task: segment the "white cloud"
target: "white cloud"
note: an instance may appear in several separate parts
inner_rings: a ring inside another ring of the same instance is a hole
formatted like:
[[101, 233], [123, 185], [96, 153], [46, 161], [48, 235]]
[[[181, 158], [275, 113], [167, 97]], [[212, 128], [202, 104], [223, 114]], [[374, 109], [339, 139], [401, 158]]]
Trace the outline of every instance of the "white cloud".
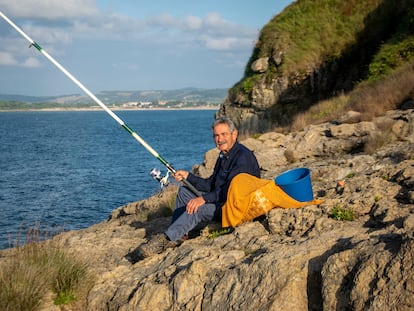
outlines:
[[25, 58], [24, 60], [20, 61], [11, 53], [7, 52], [1, 52], [0, 50], [0, 65], [11, 66], [33, 67], [38, 67], [40, 66], [40, 62], [36, 58], [32, 57]]
[[22, 64], [23, 67], [32, 67], [30, 68], [40, 67], [40, 63], [38, 59], [33, 57], [28, 57], [30, 58], [25, 59]]
[[5, 52], [0, 51], [0, 65], [14, 65], [18, 64], [17, 60], [15, 58], [11, 53]]
[[226, 51], [236, 49], [246, 48], [247, 46], [251, 44], [251, 41], [247, 39], [243, 38], [233, 37], [218, 37], [218, 38], [207, 35], [203, 35], [200, 39], [207, 48], [214, 50], [221, 50]]
[[94, 0], [16, 0], [0, 0], [0, 5], [5, 12], [7, 12], [17, 18], [20, 17], [40, 18], [50, 20], [58, 19], [76, 18], [96, 15], [98, 12]]
[[224, 20], [219, 13], [213, 12], [209, 13], [208, 13], [204, 21], [204, 22], [206, 25], [207, 26], [218, 28], [226, 28], [231, 25], [228, 21]]
[[258, 31], [239, 25], [230, 22], [226, 20], [218, 13], [209, 13], [203, 18], [195, 16], [190, 16], [180, 19], [175, 19], [169, 15], [161, 15], [156, 18], [154, 17], [149, 20], [149, 25], [154, 26], [163, 27], [168, 32], [160, 33], [153, 29], [149, 32], [153, 35], [149, 40], [164, 40], [165, 43], [177, 42], [181, 45], [192, 46], [196, 43], [201, 44], [205, 49], [218, 50], [239, 50], [251, 47], [258, 34]]
[[162, 14], [155, 16], [153, 16], [147, 19], [147, 24], [151, 26], [166, 27], [176, 27], [177, 23], [175, 18], [171, 15], [167, 13], [162, 13]]
[[[146, 49], [158, 49], [166, 47], [164, 52], [181, 56], [184, 50], [187, 55], [192, 50], [201, 48], [205, 50], [236, 52], [250, 49], [257, 35], [257, 31], [229, 21], [224, 18], [218, 13], [212, 12], [202, 16], [189, 15], [182, 17], [177, 17], [167, 13], [150, 16], [143, 19], [118, 13], [100, 11], [93, 0], [0, 0], [0, 7], [13, 20], [34, 40], [40, 44], [50, 55], [55, 56], [62, 54], [69, 49], [75, 48], [72, 44], [79, 44], [79, 39], [87, 41], [92, 45], [98, 41], [110, 45], [114, 43], [110, 40], [124, 41], [129, 47], [137, 43], [144, 45]], [[21, 65], [28, 67], [35, 67], [40, 66], [39, 60], [41, 56], [33, 56], [31, 49], [24, 49], [22, 43], [16, 41], [17, 44], [0, 46], [0, 52], [8, 56], [1, 59], [0, 64]], [[18, 35], [11, 28], [3, 31], [8, 31], [9, 36], [5, 37], [0, 33], [0, 40], [17, 40]]]
[[11, 0], [0, 0], [0, 6], [4, 6], [4, 12], [9, 12], [11, 18], [20, 19], [20, 27], [34, 40], [43, 44], [69, 44], [80, 38], [91, 41], [98, 40], [109, 40], [113, 39], [125, 41], [138, 40], [145, 40], [145, 45], [158, 44], [170, 44], [175, 43], [193, 45], [197, 42], [203, 44], [205, 49], [222, 50], [237, 49], [245, 47], [247, 41], [251, 42], [257, 35], [257, 31], [230, 22], [222, 17], [219, 13], [211, 12], [202, 17], [191, 15], [182, 18], [178, 18], [168, 13], [164, 13], [148, 17], [144, 20], [121, 14], [99, 11], [94, 0]]
[[192, 37], [191, 40], [200, 42], [205, 48], [213, 50], [238, 50], [250, 47], [252, 43], [258, 34], [257, 31], [229, 22], [231, 21], [226, 20], [218, 13], [213, 12], [208, 14], [202, 19], [194, 20], [195, 27], [191, 27], [183, 28], [184, 31], [194, 31], [196, 36]]
[[57, 27], [50, 27], [41, 25], [25, 24], [22, 28], [28, 35], [33, 40], [37, 42], [41, 42], [43, 44], [54, 44], [52, 43], [66, 44], [71, 43], [73, 40], [70, 33], [65, 29]]
[[70, 30], [68, 30], [73, 38], [81, 38], [93, 40], [100, 39], [109, 40], [113, 39], [126, 41], [136, 37], [145, 32], [144, 30], [145, 26], [143, 21], [119, 14], [112, 13], [107, 15], [102, 13], [102, 14], [93, 18], [81, 19], [74, 19], [71, 21], [72, 25]]
[[236, 35], [243, 36], [247, 36], [245, 35], [251, 36], [256, 34], [256, 32], [243, 26], [232, 23], [222, 18], [220, 14], [213, 12], [206, 15], [206, 16], [203, 20], [203, 30], [207, 33], [217, 35], [224, 35], [228, 36], [230, 35], [234, 36]]
[[200, 17], [194, 16], [189, 16], [185, 18], [183, 22], [183, 28], [191, 31], [200, 30], [202, 26], [202, 20]]

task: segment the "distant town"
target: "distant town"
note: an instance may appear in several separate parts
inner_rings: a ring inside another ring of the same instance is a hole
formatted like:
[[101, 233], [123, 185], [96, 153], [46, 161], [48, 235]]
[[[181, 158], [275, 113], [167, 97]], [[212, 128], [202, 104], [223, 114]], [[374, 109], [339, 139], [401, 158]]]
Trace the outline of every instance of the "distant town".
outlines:
[[[218, 109], [220, 105], [224, 100], [227, 95], [227, 89], [210, 89], [187, 88], [175, 90], [157, 90], [135, 91], [106, 91], [95, 94], [104, 104], [113, 109]], [[0, 94], [0, 111], [22, 110], [61, 109], [69, 110], [72, 109], [99, 109], [99, 105], [86, 95], [81, 95], [77, 94], [57, 96], [36, 96], [14, 95], [4, 95]]]
[[148, 101], [144, 102], [139, 101], [135, 102], [128, 102], [117, 105], [112, 105], [113, 108], [134, 109], [170, 109], [191, 108], [218, 108], [221, 102], [213, 102], [195, 101], [196, 102], [189, 101], [171, 101], [171, 102], [164, 100], [160, 100], [155, 102]]

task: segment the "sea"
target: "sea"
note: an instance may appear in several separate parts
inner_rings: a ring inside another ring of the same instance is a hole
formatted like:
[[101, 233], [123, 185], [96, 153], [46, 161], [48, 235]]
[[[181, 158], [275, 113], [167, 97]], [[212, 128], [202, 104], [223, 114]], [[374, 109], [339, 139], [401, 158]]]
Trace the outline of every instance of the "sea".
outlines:
[[[151, 154], [113, 119], [104, 111], [31, 111], [27, 112], [0, 112], [0, 250], [22, 244], [28, 232], [34, 229], [38, 231], [51, 232], [82, 229], [107, 219], [112, 211], [120, 206], [146, 198], [160, 191], [160, 185], [149, 173], [154, 168], [159, 169], [164, 177], [167, 171], [163, 164]], [[123, 110], [114, 112], [163, 158], [176, 169], [190, 170], [192, 166], [203, 162], [205, 153], [214, 147], [211, 131], [211, 125], [214, 119], [214, 110]]]

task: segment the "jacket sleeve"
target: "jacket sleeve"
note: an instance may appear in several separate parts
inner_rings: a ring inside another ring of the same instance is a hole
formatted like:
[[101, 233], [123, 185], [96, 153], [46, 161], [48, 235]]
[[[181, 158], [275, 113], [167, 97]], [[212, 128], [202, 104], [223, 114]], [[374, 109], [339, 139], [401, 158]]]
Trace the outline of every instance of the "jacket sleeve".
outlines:
[[198, 190], [202, 192], [210, 192], [212, 187], [213, 180], [217, 173], [218, 169], [218, 161], [217, 161], [214, 168], [212, 175], [208, 178], [202, 178], [193, 174], [190, 172], [187, 178], [188, 181]]
[[202, 192], [206, 192], [210, 191], [211, 187], [211, 177], [207, 179], [203, 178], [202, 178], [191, 173], [188, 174], [187, 180], [198, 190]]

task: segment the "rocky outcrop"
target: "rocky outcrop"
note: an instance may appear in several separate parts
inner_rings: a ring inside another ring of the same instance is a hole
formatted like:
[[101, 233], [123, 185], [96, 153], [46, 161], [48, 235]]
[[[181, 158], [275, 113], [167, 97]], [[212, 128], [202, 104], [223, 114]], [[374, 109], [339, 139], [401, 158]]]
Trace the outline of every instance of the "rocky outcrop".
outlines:
[[[369, 122], [350, 123], [338, 122], [309, 127], [302, 131], [285, 135], [273, 132], [266, 133], [256, 139], [250, 138], [242, 142], [255, 151], [262, 169], [263, 178], [272, 179], [280, 173], [294, 167], [307, 167], [311, 169], [314, 196], [324, 201], [321, 205], [294, 209], [274, 209], [258, 219], [238, 226], [233, 232], [212, 239], [207, 236], [208, 227], [194, 232], [194, 237], [176, 248], [135, 263], [128, 261], [125, 256], [157, 232], [161, 232], [168, 226], [169, 218], [161, 216], [168, 200], [166, 195], [128, 204], [114, 211], [108, 220], [83, 230], [64, 232], [56, 238], [68, 249], [86, 260], [95, 276], [95, 283], [89, 294], [87, 310], [336, 310], [411, 310], [414, 306], [414, 110], [388, 112], [385, 116]], [[385, 120], [391, 124], [387, 143], [368, 154], [361, 151], [379, 131], [379, 125]], [[199, 174], [208, 175], [215, 160], [216, 150], [206, 153], [205, 162], [194, 168]], [[354, 221], [339, 221], [331, 216], [334, 208], [354, 211]], [[339, 192], [337, 187], [337, 180], [343, 180], [346, 186]]]
[[[307, 111], [322, 100], [335, 99], [338, 94], [350, 94], [359, 86], [364, 88], [362, 81], [377, 78], [379, 73], [386, 73], [385, 68], [393, 69], [395, 64], [409, 63], [411, 57], [401, 56], [409, 53], [396, 47], [392, 52], [387, 49], [388, 44], [393, 45], [397, 42], [403, 46], [404, 39], [408, 41], [411, 30], [405, 28], [409, 23], [412, 5], [407, 1], [400, 1], [398, 6], [384, 0], [372, 1], [332, 1], [296, 1], [275, 16], [262, 28], [245, 70], [243, 78], [229, 90], [227, 98], [221, 105], [217, 115], [233, 118], [243, 132], [249, 134], [262, 133], [278, 127], [289, 127], [298, 114]], [[402, 91], [405, 96], [393, 103], [392, 108], [400, 108], [404, 97], [410, 98], [412, 90], [408, 87]], [[383, 69], [374, 70], [370, 67]]]

